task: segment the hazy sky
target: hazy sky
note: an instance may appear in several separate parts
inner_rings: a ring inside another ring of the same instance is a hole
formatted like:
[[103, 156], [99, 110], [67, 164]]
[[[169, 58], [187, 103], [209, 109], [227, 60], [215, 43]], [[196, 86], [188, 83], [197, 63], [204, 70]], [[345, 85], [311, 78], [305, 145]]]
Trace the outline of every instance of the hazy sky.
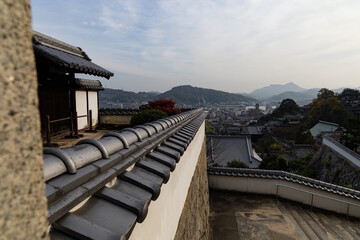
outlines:
[[63, 41], [82, 48], [95, 63], [115, 73], [110, 80], [102, 80], [103, 86], [134, 91], [165, 91], [175, 86], [188, 84], [199, 87], [210, 88], [232, 92], [249, 92], [257, 88], [272, 84], [283, 84], [291, 81], [304, 88], [321, 87], [331, 88], [360, 86], [360, 0], [184, 0], [119, 0], [115, 1], [77, 0], [61, 0], [56, 1], [42, 0], [30, 0], [33, 20], [33, 29]]

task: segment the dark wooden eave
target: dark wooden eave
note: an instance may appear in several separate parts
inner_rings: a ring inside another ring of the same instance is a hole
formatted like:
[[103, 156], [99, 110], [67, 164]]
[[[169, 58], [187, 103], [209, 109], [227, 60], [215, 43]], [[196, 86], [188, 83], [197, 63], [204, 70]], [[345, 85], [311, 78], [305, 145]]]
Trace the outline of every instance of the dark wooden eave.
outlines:
[[35, 56], [40, 56], [52, 62], [61, 67], [68, 69], [69, 72], [90, 74], [95, 76], [104, 77], [108, 79], [114, 75], [113, 73], [107, 70], [92, 62], [85, 52], [80, 48], [71, 45], [45, 35], [34, 31], [33, 44]]

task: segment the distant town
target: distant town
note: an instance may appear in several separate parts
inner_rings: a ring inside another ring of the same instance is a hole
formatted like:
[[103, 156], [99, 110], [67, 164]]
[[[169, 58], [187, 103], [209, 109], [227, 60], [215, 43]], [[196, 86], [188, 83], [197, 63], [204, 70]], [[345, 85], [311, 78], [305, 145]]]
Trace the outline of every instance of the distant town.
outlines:
[[[330, 90], [325, 88], [307, 89], [302, 88], [293, 83], [282, 85], [272, 85], [257, 89], [249, 94], [237, 94], [189, 86], [178, 86], [164, 93], [152, 92], [148, 93], [142, 92], [138, 93], [128, 92], [122, 90], [108, 89], [100, 92], [100, 114], [105, 115], [116, 110], [123, 114], [132, 115], [139, 111], [138, 109], [147, 108], [148, 102], [158, 99], [169, 99], [174, 101], [176, 109], [185, 109], [202, 108], [208, 112], [206, 119], [207, 151], [207, 161], [209, 167], [238, 167], [283, 170], [309, 177], [360, 190], [360, 177], [350, 178], [346, 177], [352, 170], [350, 166], [334, 167], [339, 161], [338, 154], [324, 145], [322, 139], [327, 137], [336, 142], [340, 147], [339, 151], [347, 151], [340, 148], [347, 149], [357, 154], [360, 146], [360, 122], [359, 118], [360, 106], [360, 89], [343, 88]], [[327, 166], [329, 168], [319, 167], [318, 164]]]

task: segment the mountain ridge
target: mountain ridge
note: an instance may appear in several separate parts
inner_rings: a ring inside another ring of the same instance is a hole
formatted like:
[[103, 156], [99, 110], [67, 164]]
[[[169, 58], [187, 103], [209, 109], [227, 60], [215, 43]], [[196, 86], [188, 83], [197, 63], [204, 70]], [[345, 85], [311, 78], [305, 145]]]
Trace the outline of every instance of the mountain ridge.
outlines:
[[292, 82], [288, 82], [290, 83], [282, 84], [271, 84], [271, 85], [256, 89], [250, 93], [249, 92], [250, 96], [254, 97], [258, 99], [265, 99], [270, 97], [281, 93], [284, 92], [292, 91], [293, 92], [299, 92], [306, 91], [307, 89], [299, 87], [299, 86]]
[[158, 98], [171, 99], [177, 103], [181, 103], [191, 105], [189, 104], [204, 103], [208, 103], [215, 104], [213, 103], [223, 104], [238, 103], [245, 102], [249, 102], [256, 101], [255, 99], [238, 94], [222, 91], [211, 89], [189, 86], [191, 85], [183, 85], [181, 86], [177, 86], [161, 94], [157, 95]]
[[211, 89], [195, 87], [188, 85], [183, 85], [181, 86], [177, 86], [163, 93], [151, 92], [140, 92], [136, 93], [134, 92], [117, 89], [106, 89], [103, 91], [99, 92], [100, 99], [100, 103], [101, 107], [105, 107], [110, 103], [114, 104], [127, 103], [139, 103], [139, 104], [160, 99], [170, 99], [174, 101], [178, 104], [193, 105], [202, 105], [206, 103], [213, 104], [239, 104], [244, 102], [248, 103], [251, 102], [255, 102], [258, 100], [238, 94], [232, 93]]
[[[181, 104], [197, 106], [201, 106], [205, 104], [229, 104], [252, 103], [260, 101], [276, 102], [280, 102], [284, 99], [291, 98], [299, 104], [301, 105], [309, 103], [313, 99], [317, 97], [317, 94], [320, 88], [315, 88], [307, 89], [300, 87], [294, 83], [290, 82], [286, 84], [273, 84], [255, 90], [251, 92], [261, 96], [259, 97], [246, 93], [233, 93], [212, 89], [196, 87], [189, 85], [185, 85], [177, 86], [163, 93], [153, 91], [151, 92], [138, 92], [138, 93], [116, 89], [106, 89], [103, 91], [99, 92], [100, 98], [100, 107], [116, 106], [121, 103], [130, 104], [142, 104], [162, 98], [174, 100], [177, 104]], [[345, 88], [339, 88], [332, 91], [338, 91]], [[359, 87], [353, 89], [360, 89]]]

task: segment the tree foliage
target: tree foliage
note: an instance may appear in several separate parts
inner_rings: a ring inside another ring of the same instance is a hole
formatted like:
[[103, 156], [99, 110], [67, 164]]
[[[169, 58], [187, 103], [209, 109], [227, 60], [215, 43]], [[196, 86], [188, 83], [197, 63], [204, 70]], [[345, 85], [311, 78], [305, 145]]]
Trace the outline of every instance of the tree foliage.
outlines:
[[345, 88], [339, 95], [338, 94], [339, 99], [342, 103], [346, 105], [349, 104], [349, 105], [355, 101], [360, 101], [360, 91], [356, 89]]
[[276, 127], [273, 131], [273, 135], [280, 139], [287, 141], [294, 141], [299, 128], [298, 126], [294, 126], [292, 127]]
[[354, 151], [357, 152], [357, 149], [360, 145], [360, 129], [352, 128], [353, 129], [348, 129], [342, 133], [341, 137], [340, 138], [341, 141], [345, 146]]
[[282, 170], [286, 171], [287, 170], [288, 160], [283, 157], [276, 154], [271, 154], [271, 155], [264, 158], [259, 168], [263, 169], [276, 170]]
[[288, 167], [288, 171], [294, 173], [307, 177], [311, 178], [315, 178], [317, 174], [317, 172], [315, 168], [311, 165], [310, 166], [310, 162], [313, 156], [313, 154], [310, 154], [302, 158], [298, 158], [291, 161], [289, 161]]
[[146, 109], [132, 116], [130, 125], [133, 127], [133, 126], [140, 125], [160, 119], [164, 118], [168, 115], [164, 112], [159, 110], [150, 109]]
[[290, 172], [298, 174], [304, 176], [312, 178], [315, 178], [317, 173], [316, 169], [312, 166], [311, 167], [310, 162], [313, 156], [313, 154], [309, 154], [308, 156], [301, 158], [295, 159], [289, 162], [283, 157], [275, 154], [271, 154], [270, 156], [264, 158], [263, 161], [259, 167], [259, 168], [263, 169], [276, 170], [281, 170]]
[[296, 144], [314, 144], [315, 142], [315, 141], [311, 134], [309, 130], [304, 130], [303, 127], [300, 127], [300, 128], [296, 134], [295, 141]]
[[205, 133], [210, 134], [214, 134], [215, 133], [215, 129], [213, 128], [212, 128], [211, 124], [207, 121], [205, 121]]
[[236, 168], [249, 168], [247, 164], [244, 163], [237, 160], [233, 160], [233, 161], [227, 163], [227, 167]]
[[324, 88], [319, 91], [316, 99], [314, 99], [306, 116], [306, 124], [308, 128], [313, 126], [320, 120], [336, 123], [341, 125], [345, 125], [347, 116], [346, 110], [343, 105], [333, 91]]
[[321, 88], [323, 89], [320, 89], [317, 95], [317, 99], [326, 99], [336, 97], [335, 93], [331, 90], [325, 88]]
[[177, 114], [181, 112], [179, 109], [175, 108], [175, 102], [171, 100], [161, 99], [154, 101], [149, 101], [148, 104], [149, 105], [148, 108], [151, 109], [159, 110], [164, 112], [169, 116]]
[[262, 120], [267, 121], [278, 118], [285, 116], [283, 115], [292, 114], [290, 115], [298, 114], [300, 110], [300, 108], [293, 99], [284, 99], [281, 103], [279, 107], [272, 112], [272, 113], [267, 115], [262, 118]]

